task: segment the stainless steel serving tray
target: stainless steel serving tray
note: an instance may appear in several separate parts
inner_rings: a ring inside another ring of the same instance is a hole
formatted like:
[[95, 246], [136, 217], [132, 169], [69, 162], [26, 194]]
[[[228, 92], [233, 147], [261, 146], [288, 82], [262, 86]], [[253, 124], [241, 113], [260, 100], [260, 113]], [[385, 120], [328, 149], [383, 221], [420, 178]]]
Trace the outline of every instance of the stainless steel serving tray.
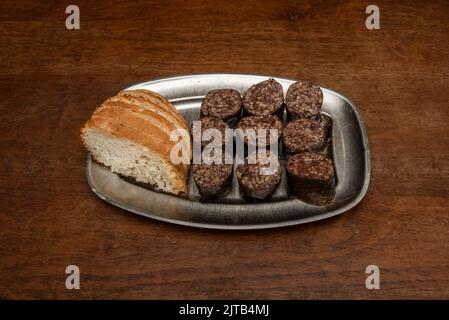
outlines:
[[[238, 189], [238, 183], [234, 176], [231, 192], [218, 203], [203, 203], [198, 201], [198, 192], [192, 178], [189, 179], [187, 199], [149, 190], [126, 181], [106, 168], [92, 161], [89, 155], [87, 162], [87, 180], [94, 193], [107, 202], [126, 210], [144, 216], [168, 222], [197, 227], [221, 229], [254, 229], [278, 227], [306, 223], [331, 217], [347, 211], [361, 201], [367, 191], [370, 178], [370, 152], [365, 128], [360, 114], [356, 107], [344, 96], [329, 89], [322, 88], [324, 96], [323, 111], [332, 117], [332, 148], [337, 180], [335, 201], [329, 206], [316, 206], [307, 204], [299, 200], [288, 198], [285, 171], [280, 185], [269, 202], [255, 203], [244, 202]], [[269, 78], [268, 76], [233, 74], [204, 74], [167, 78], [136, 84], [126, 90], [148, 89], [159, 93], [169, 99], [186, 119], [190, 122], [198, 119], [201, 101], [209, 90], [217, 88], [233, 88], [241, 92], [254, 84]], [[282, 85], [285, 91], [295, 81], [275, 77]]]

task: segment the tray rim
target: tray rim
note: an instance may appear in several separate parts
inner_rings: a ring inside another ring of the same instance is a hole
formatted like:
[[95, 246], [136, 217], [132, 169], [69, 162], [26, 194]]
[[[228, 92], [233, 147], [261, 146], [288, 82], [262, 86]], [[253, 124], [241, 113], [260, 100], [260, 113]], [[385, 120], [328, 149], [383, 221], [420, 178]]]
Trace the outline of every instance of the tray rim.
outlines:
[[[146, 210], [137, 209], [117, 200], [110, 198], [99, 192], [96, 188], [91, 173], [91, 156], [88, 152], [86, 159], [86, 175], [89, 186], [94, 193], [101, 199], [124, 210], [149, 218], [179, 225], [209, 229], [230, 230], [245, 230], [266, 229], [298, 225], [322, 220], [336, 216], [348, 211], [358, 205], [365, 196], [368, 190], [371, 178], [371, 151], [369, 146], [368, 137], [364, 121], [360, 111], [351, 100], [339, 92], [325, 87], [320, 86], [320, 88], [331, 93], [336, 95], [350, 104], [353, 110], [360, 127], [365, 156], [364, 163], [366, 172], [361, 190], [355, 199], [348, 204], [332, 211], [323, 213], [308, 217], [278, 222], [258, 224], [236, 225], [206, 223], [180, 220], [158, 216]], [[156, 78], [153, 80], [135, 83], [122, 91], [137, 89], [136, 87], [153, 84], [166, 81], [171, 81], [191, 78], [194, 77], [211, 77], [228, 76], [261, 77], [279, 79], [285, 81], [299, 81], [293, 79], [257, 74], [221, 73], [200, 73], [196, 74], [189, 74], [167, 77]], [[234, 204], [237, 205], [253, 205], [251, 204]]]

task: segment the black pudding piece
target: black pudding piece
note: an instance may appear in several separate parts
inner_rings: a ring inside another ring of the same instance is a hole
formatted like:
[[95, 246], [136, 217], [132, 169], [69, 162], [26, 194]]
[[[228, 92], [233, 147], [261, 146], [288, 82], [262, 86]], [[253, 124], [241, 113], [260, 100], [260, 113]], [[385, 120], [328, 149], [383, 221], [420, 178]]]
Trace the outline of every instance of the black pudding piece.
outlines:
[[201, 107], [201, 116], [211, 116], [216, 117], [226, 122], [231, 126], [235, 125], [238, 121], [240, 117], [242, 106], [242, 101], [240, 93], [236, 90], [232, 89], [215, 89], [209, 91], [203, 101]]
[[247, 197], [259, 200], [263, 200], [272, 194], [281, 181], [281, 175], [282, 173], [278, 157], [268, 151], [267, 159], [271, 160], [272, 166], [270, 162], [259, 159], [252, 161], [248, 156], [244, 159], [243, 163], [238, 166], [236, 170], [236, 174], [241, 190]]
[[286, 162], [286, 168], [288, 181], [294, 196], [308, 203], [316, 205], [325, 205], [331, 203], [335, 196], [335, 175], [332, 161], [326, 156], [320, 153], [314, 152], [304, 152], [290, 156]]
[[217, 196], [224, 195], [229, 191], [232, 179], [233, 169], [233, 164], [217, 164], [213, 163], [209, 164], [201, 163], [203, 164], [192, 164], [192, 172], [193, 178], [196, 184], [201, 195], [207, 197]]
[[297, 119], [289, 122], [283, 129], [283, 141], [286, 151], [290, 153], [313, 151], [318, 151], [322, 149], [326, 141], [326, 136], [325, 131], [322, 126], [318, 121], [304, 118], [306, 119]]
[[277, 113], [281, 108], [284, 102], [284, 98], [283, 89], [280, 83], [275, 80], [271, 78], [270, 79], [263, 81], [252, 86], [243, 93], [243, 107], [247, 114], [252, 115], [271, 115]]
[[243, 117], [237, 125], [237, 129], [240, 129], [244, 135], [244, 142], [249, 143], [253, 142], [257, 146], [261, 146], [261, 138], [258, 134], [260, 129], [264, 129], [266, 134], [265, 135], [265, 142], [264, 146], [270, 145], [270, 130], [276, 130], [278, 139], [282, 136], [282, 122], [277, 115], [268, 115], [266, 116], [253, 116]]
[[322, 91], [320, 87], [315, 85], [309, 81], [299, 81], [292, 84], [289, 88], [286, 95], [286, 100], [287, 110], [290, 117], [294, 119], [299, 118], [310, 118], [315, 117], [319, 115], [322, 107], [323, 99], [323, 95]]
[[[194, 139], [201, 138], [201, 147], [203, 148], [211, 143], [215, 146], [220, 146], [218, 145], [224, 146], [226, 142], [226, 138], [231, 139], [233, 136], [226, 137], [226, 129], [229, 129], [229, 125], [220, 119], [216, 117], [209, 116], [205, 116], [200, 119], [201, 123], [201, 137], [194, 135]], [[219, 131], [221, 135], [221, 141], [217, 141], [211, 137], [208, 140], [205, 135], [205, 131], [209, 129], [215, 129]]]

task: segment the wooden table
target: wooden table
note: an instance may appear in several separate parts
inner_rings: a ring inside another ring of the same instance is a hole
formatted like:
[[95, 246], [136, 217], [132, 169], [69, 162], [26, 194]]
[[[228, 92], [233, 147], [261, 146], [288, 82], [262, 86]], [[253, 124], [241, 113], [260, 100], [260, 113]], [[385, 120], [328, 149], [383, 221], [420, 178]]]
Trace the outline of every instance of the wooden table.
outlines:
[[[366, 30], [365, 23], [367, 2], [351, 1], [170, 1], [118, 1], [110, 4], [84, 0], [74, 1], [80, 8], [81, 26], [80, 30], [66, 30], [66, 2], [2, 1], [0, 5], [1, 168], [0, 175], [0, 298], [53, 298], [238, 299], [413, 298], [449, 298], [449, 62], [449, 4], [445, 1], [427, 1], [420, 4], [410, 1], [376, 1], [381, 13], [381, 30]], [[90, 191], [85, 178], [85, 152], [79, 140], [79, 129], [95, 108], [104, 100], [130, 84], [160, 77], [210, 72], [256, 73], [296, 79], [309, 79], [347, 95], [360, 108], [365, 120], [372, 152], [372, 180], [366, 197], [357, 207], [338, 217], [306, 225], [271, 230], [243, 232], [210, 231], [178, 226], [139, 217], [107, 204]], [[381, 290], [367, 290], [365, 268], [370, 264], [379, 265], [381, 274]], [[81, 273], [81, 290], [67, 290], [65, 268], [71, 264], [79, 266]]]

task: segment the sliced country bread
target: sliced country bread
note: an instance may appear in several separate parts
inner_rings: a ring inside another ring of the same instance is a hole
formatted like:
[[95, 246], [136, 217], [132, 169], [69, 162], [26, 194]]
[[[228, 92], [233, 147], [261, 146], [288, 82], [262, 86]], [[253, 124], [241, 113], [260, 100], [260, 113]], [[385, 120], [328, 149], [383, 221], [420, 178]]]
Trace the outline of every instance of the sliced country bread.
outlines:
[[186, 183], [189, 163], [173, 164], [170, 159], [170, 153], [176, 142], [170, 140], [170, 135], [173, 130], [183, 129], [188, 137], [183, 138], [185, 152], [186, 150], [189, 161], [191, 156], [191, 143], [188, 134], [188, 128], [185, 121], [168, 101], [163, 99], [149, 91], [144, 92], [140, 91], [139, 95], [146, 98], [139, 97], [130, 99], [126, 98], [127, 94], [118, 95], [107, 100], [94, 112], [81, 131], [81, 138], [85, 146], [95, 160], [111, 168], [112, 171], [134, 179], [139, 182], [151, 185], [156, 189], [175, 194], [187, 191]]

